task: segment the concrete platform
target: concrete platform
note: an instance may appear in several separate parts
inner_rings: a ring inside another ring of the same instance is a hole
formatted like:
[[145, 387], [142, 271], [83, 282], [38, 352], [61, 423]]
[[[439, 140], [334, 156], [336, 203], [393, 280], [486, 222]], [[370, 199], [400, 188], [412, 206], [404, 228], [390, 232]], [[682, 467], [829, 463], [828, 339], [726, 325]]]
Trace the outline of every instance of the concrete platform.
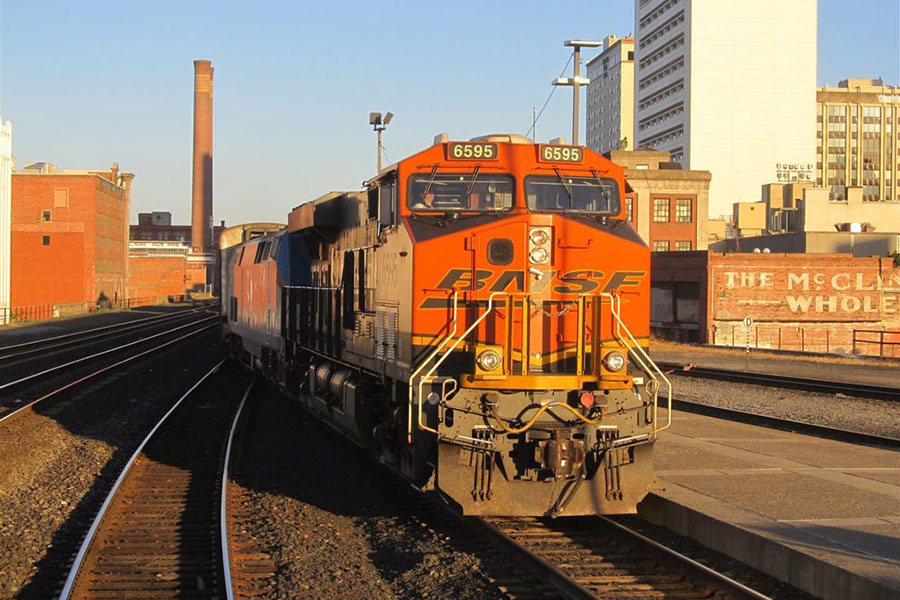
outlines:
[[649, 351], [654, 361], [690, 364], [704, 367], [755, 372], [836, 381], [878, 385], [896, 386], [900, 367], [900, 360], [890, 359], [812, 355], [752, 349], [748, 358], [745, 351], [740, 349], [662, 342], [653, 342]]
[[676, 411], [672, 428], [660, 435], [654, 462], [664, 488], [648, 497], [639, 507], [640, 515], [810, 593], [828, 599], [900, 598], [900, 453], [891, 450], [859, 446]]

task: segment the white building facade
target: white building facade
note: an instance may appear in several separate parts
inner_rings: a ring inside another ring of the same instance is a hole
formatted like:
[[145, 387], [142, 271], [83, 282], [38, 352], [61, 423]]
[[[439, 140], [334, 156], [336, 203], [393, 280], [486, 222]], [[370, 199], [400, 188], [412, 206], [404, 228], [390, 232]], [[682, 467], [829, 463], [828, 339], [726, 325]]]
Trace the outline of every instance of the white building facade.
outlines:
[[10, 298], [11, 227], [11, 176], [13, 164], [12, 149], [12, 126], [10, 122], [4, 122], [0, 117], [0, 325], [6, 324], [9, 317], [8, 313]]
[[596, 152], [603, 153], [617, 149], [623, 140], [627, 141], [627, 146], [621, 149], [633, 149], [634, 113], [634, 40], [630, 38], [621, 38], [611, 35], [604, 39], [603, 52], [587, 63], [587, 76], [590, 80], [587, 91], [586, 122], [586, 146]]
[[709, 218], [730, 217], [734, 202], [759, 200], [761, 185], [776, 181], [785, 164], [801, 172], [815, 163], [816, 115], [817, 0], [635, 0], [635, 123], [636, 147], [644, 146], [671, 152], [672, 158], [690, 169], [711, 171]]

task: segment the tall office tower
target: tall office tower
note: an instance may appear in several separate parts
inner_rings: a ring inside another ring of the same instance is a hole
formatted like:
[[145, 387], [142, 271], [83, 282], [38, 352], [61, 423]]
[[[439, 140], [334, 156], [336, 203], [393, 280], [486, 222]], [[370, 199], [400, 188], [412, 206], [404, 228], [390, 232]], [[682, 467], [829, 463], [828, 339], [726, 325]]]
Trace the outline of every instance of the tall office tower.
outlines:
[[587, 88], [586, 146], [597, 152], [602, 153], [618, 149], [621, 141], [626, 149], [634, 149], [634, 40], [630, 38], [618, 38], [612, 34], [604, 38], [603, 52], [587, 63], [587, 75], [591, 82]]
[[709, 218], [731, 215], [733, 202], [759, 200], [762, 184], [774, 182], [785, 165], [810, 177], [815, 155], [815, 105], [817, 34], [817, 0], [635, 0], [636, 53], [635, 92], [636, 145], [672, 152], [672, 158], [690, 169], [709, 170], [712, 174], [709, 203]]
[[846, 186], [862, 186], [862, 201], [900, 201], [900, 104], [900, 87], [884, 86], [882, 79], [849, 79], [839, 82], [837, 87], [822, 87], [817, 89], [817, 123], [815, 183], [817, 187], [829, 188], [831, 200], [843, 200], [847, 199]]

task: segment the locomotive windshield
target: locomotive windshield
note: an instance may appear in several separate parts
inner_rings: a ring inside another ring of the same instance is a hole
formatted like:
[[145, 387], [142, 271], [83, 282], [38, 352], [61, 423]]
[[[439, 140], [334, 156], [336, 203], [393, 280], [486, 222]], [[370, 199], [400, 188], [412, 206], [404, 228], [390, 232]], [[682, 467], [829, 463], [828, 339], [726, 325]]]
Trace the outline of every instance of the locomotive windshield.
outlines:
[[610, 178], [596, 177], [578, 177], [558, 175], [538, 175], [525, 177], [525, 191], [528, 209], [534, 212], [574, 212], [613, 215], [620, 213], [619, 191], [616, 180]]
[[435, 170], [430, 173], [414, 174], [410, 176], [407, 198], [407, 204], [410, 209], [417, 212], [484, 212], [507, 211], [513, 206], [514, 180], [513, 175], [496, 173], [484, 174], [477, 169], [472, 172], [464, 173], [446, 173]]

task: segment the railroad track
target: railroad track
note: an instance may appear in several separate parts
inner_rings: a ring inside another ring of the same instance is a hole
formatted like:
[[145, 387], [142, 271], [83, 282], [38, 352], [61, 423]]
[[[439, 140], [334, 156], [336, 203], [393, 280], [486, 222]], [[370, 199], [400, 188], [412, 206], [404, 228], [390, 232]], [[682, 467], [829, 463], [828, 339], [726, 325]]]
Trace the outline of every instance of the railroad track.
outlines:
[[682, 399], [674, 398], [673, 403], [674, 409], [698, 414], [793, 432], [846, 442], [889, 448], [900, 448], [900, 438], [895, 438], [826, 426], [802, 421], [796, 421], [752, 412], [720, 407]]
[[510, 518], [484, 518], [471, 521], [480, 532], [526, 565], [531, 573], [552, 584], [565, 599], [580, 600], [604, 598], [631, 599], [667, 598], [672, 599], [763, 600], [767, 597], [606, 517], [602, 516], [554, 519]]
[[235, 569], [235, 543], [227, 536], [233, 517], [230, 512], [228, 465], [234, 436], [243, 407], [254, 385], [243, 369], [226, 369], [213, 376], [224, 365], [223, 360], [202, 378], [171, 408], [139, 446], [114, 484], [83, 540], [60, 592], [59, 599], [148, 597], [232, 598], [232, 572], [244, 573], [245, 569]]
[[50, 351], [80, 345], [93, 340], [107, 339], [112, 335], [118, 335], [129, 331], [146, 329], [164, 323], [209, 310], [216, 304], [204, 304], [203, 306], [109, 325], [8, 345], [0, 347], [0, 363], [5, 364], [14, 359], [22, 359], [26, 357], [45, 354]]
[[[13, 417], [24, 413], [25, 409], [32, 408], [51, 399], [56, 399], [64, 392], [84, 382], [201, 333], [217, 327], [220, 319], [217, 315], [195, 320], [183, 325], [152, 335], [32, 373], [0, 385], [0, 424], [4, 424]], [[103, 364], [97, 368], [91, 367], [85, 372], [84, 367], [108, 357], [117, 358], [123, 355], [126, 357], [110, 363]], [[33, 385], [34, 395], [31, 399], [22, 400], [21, 389], [28, 385]], [[154, 342], [150, 348], [133, 352], [149, 342]]]
[[712, 379], [806, 391], [870, 398], [875, 398], [894, 401], [900, 400], [900, 386], [892, 387], [858, 383], [796, 377], [790, 376], [694, 366], [689, 364], [660, 362], [656, 364], [661, 368], [677, 375]]

